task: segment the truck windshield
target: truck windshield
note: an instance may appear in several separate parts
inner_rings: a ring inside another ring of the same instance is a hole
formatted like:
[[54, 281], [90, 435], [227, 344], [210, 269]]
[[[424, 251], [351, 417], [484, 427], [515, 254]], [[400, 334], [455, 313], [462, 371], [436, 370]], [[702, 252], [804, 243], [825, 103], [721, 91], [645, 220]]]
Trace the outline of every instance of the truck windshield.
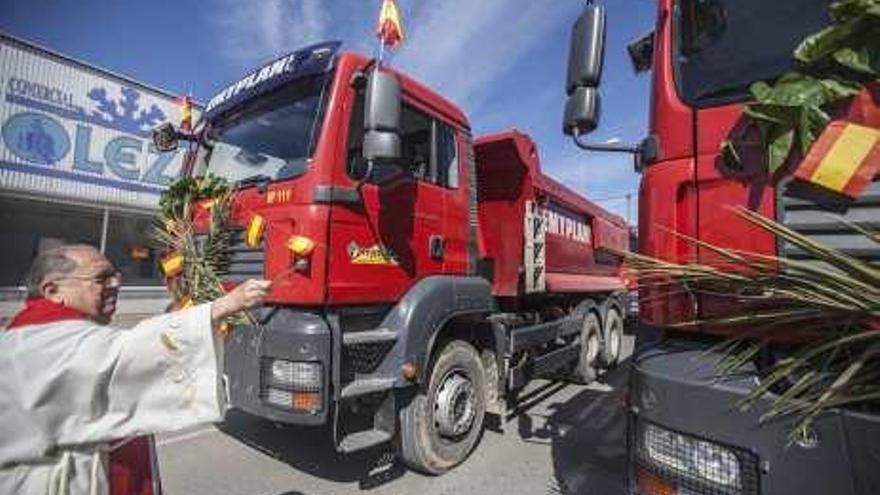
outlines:
[[216, 121], [208, 123], [205, 142], [199, 154], [200, 165], [197, 169], [202, 173], [211, 173], [234, 182], [256, 177], [277, 180], [296, 177], [305, 173], [309, 159], [314, 151], [321, 125], [325, 86], [330, 77], [320, 76], [292, 83], [266, 96], [251, 101], [223, 115]]
[[701, 107], [719, 105], [748, 98], [748, 86], [754, 81], [771, 79], [780, 75], [792, 66], [794, 48], [808, 35], [819, 30], [829, 23], [828, 6], [833, 0], [677, 0], [675, 9], [677, 54], [676, 69], [680, 96], [689, 104]]

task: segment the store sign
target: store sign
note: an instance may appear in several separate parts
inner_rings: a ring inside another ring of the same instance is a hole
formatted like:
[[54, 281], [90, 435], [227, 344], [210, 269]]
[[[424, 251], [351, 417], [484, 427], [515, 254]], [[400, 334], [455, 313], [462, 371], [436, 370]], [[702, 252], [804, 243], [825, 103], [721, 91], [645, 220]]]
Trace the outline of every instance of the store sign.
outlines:
[[[10, 173], [0, 175], [0, 185], [4, 188], [33, 188], [35, 182], [53, 190], [46, 192], [82, 191], [83, 184], [95, 188], [95, 199], [100, 199], [101, 191], [114, 195], [114, 200], [120, 201], [119, 194], [129, 193], [131, 203], [153, 207], [163, 187], [172, 181], [181, 168], [183, 152], [158, 153], [150, 139], [150, 130], [158, 124], [176, 117], [178, 110], [174, 99], [141, 89], [116, 78], [101, 75], [92, 69], [12, 45], [0, 44], [0, 64], [4, 69], [0, 110], [0, 170]], [[42, 177], [42, 181], [24, 180], [24, 175]]]

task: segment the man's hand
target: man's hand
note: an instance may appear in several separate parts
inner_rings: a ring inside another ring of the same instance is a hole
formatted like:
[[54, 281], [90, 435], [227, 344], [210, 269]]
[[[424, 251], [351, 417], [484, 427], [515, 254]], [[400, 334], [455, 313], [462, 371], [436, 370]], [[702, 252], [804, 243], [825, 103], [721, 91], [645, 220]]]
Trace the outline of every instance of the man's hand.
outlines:
[[267, 280], [263, 280], [249, 279], [236, 287], [230, 292], [214, 301], [211, 308], [211, 318], [214, 323], [218, 323], [224, 318], [232, 315], [246, 309], [249, 309], [261, 303], [268, 293], [271, 282]]

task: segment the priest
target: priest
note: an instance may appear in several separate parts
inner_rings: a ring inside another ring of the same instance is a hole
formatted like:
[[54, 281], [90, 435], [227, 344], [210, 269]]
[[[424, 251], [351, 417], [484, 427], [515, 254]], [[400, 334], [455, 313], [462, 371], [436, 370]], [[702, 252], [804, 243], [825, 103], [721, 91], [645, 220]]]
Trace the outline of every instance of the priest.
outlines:
[[[0, 487], [0, 494], [57, 495], [143, 493], [142, 487], [118, 486], [111, 452], [129, 439], [222, 420], [226, 400], [221, 382], [223, 345], [218, 330], [224, 318], [259, 304], [269, 289], [269, 281], [249, 280], [211, 303], [148, 319], [128, 330], [106, 325], [115, 311], [121, 273], [97, 250], [87, 245], [71, 245], [43, 252], [36, 258], [27, 278], [28, 298], [24, 309], [14, 317], [7, 331], [0, 333]], [[150, 471], [149, 463], [134, 468]]]

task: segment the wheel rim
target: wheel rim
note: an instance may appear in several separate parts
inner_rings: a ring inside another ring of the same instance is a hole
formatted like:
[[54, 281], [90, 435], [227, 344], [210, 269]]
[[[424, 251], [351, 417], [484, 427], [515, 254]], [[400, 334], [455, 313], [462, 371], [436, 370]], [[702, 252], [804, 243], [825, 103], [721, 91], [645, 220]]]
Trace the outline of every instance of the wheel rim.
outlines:
[[589, 365], [595, 362], [599, 352], [599, 340], [597, 332], [590, 332], [587, 338], [586, 343], [586, 347], [584, 351], [586, 359], [585, 360]]
[[608, 347], [610, 356], [614, 359], [617, 359], [620, 351], [621, 343], [621, 326], [618, 318], [611, 319], [608, 338], [609, 338]]
[[458, 437], [468, 432], [473, 424], [475, 418], [476, 404], [476, 397], [473, 384], [469, 377], [459, 369], [448, 372], [438, 387], [434, 397], [434, 420], [436, 428], [442, 437]]

